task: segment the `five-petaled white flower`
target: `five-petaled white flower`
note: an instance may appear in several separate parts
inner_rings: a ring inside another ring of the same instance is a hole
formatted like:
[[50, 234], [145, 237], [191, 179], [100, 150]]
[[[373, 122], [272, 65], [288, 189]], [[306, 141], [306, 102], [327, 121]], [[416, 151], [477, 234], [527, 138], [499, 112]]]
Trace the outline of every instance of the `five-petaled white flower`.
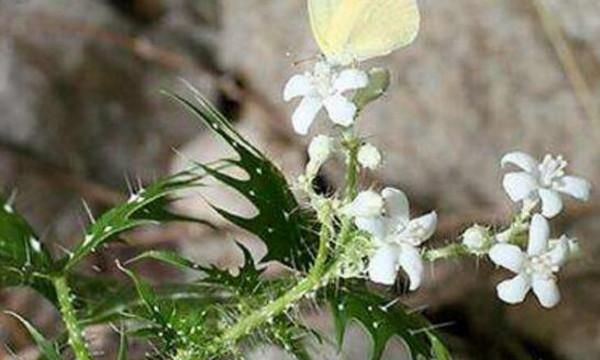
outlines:
[[356, 105], [344, 96], [344, 92], [362, 88], [368, 86], [368, 75], [363, 71], [356, 69], [345, 69], [340, 71], [327, 62], [321, 61], [315, 65], [314, 72], [294, 75], [287, 83], [284, 90], [284, 100], [289, 101], [296, 97], [303, 96], [302, 100], [292, 116], [292, 120], [295, 131], [299, 134], [306, 135], [309, 128], [320, 110], [325, 107], [331, 120], [335, 123], [342, 126], [348, 126], [353, 123], [357, 110]]
[[549, 308], [555, 306], [560, 300], [560, 295], [555, 274], [566, 260], [569, 254], [569, 240], [564, 236], [557, 240], [554, 245], [550, 246], [549, 238], [550, 232], [548, 221], [541, 215], [535, 214], [532, 219], [529, 231], [529, 239], [527, 252], [523, 252], [517, 245], [502, 243], [494, 245], [489, 253], [490, 259], [495, 263], [517, 274], [513, 279], [506, 280], [498, 284], [497, 291], [499, 298], [507, 303], [514, 304], [522, 302], [531, 288], [543, 307]]
[[375, 251], [370, 260], [368, 269], [369, 277], [372, 281], [387, 285], [394, 284], [398, 269], [402, 268], [409, 276], [410, 284], [410, 290], [415, 290], [420, 286], [424, 271], [423, 261], [418, 247], [432, 236], [437, 224], [437, 216], [435, 211], [410, 221], [409, 214], [409, 203], [405, 195], [402, 191], [392, 188], [385, 188], [380, 195], [371, 190], [359, 194], [352, 203], [347, 206], [344, 211], [355, 218], [355, 223], [357, 227], [371, 234], [374, 241]]
[[529, 155], [522, 152], [513, 152], [504, 156], [501, 161], [502, 166], [511, 163], [521, 168], [523, 171], [509, 173], [504, 176], [503, 187], [513, 202], [524, 201], [524, 205], [534, 203], [541, 199], [542, 207], [542, 214], [549, 219], [562, 211], [563, 204], [559, 193], [565, 193], [577, 199], [585, 201], [589, 198], [591, 186], [588, 181], [579, 177], [565, 175], [564, 170], [568, 164], [561, 156], [555, 157], [546, 154], [541, 164]]

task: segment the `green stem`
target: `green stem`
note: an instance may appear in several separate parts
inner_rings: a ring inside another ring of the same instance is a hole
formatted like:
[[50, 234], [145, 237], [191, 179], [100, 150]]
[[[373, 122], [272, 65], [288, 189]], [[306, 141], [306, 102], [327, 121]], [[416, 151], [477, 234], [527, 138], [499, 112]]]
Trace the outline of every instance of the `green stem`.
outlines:
[[67, 331], [69, 339], [69, 343], [73, 350], [77, 360], [91, 360], [92, 358], [87, 348], [85, 340], [83, 336], [83, 331], [77, 319], [75, 310], [71, 301], [71, 292], [65, 276], [53, 278], [53, 283], [56, 290], [60, 309]]
[[431, 249], [426, 251], [423, 256], [427, 261], [433, 262], [437, 260], [444, 259], [455, 258], [472, 255], [471, 254], [464, 245], [458, 243], [454, 243], [441, 248], [435, 249]]
[[331, 216], [329, 206], [327, 204], [320, 215], [322, 226], [320, 232], [319, 248], [315, 262], [306, 277], [299, 281], [297, 285], [275, 300], [258, 310], [243, 318], [224, 333], [220, 340], [223, 344], [229, 345], [248, 334], [257, 327], [285, 311], [292, 305], [303, 298], [309, 293], [315, 291], [322, 286], [325, 286], [330, 278], [327, 273], [326, 265], [328, 257], [328, 244], [332, 235]]
[[355, 198], [358, 192], [358, 176], [360, 168], [357, 160], [360, 142], [350, 130], [345, 136], [343, 143], [347, 152], [346, 157], [347, 165], [345, 182], [344, 197], [346, 201], [350, 201]]

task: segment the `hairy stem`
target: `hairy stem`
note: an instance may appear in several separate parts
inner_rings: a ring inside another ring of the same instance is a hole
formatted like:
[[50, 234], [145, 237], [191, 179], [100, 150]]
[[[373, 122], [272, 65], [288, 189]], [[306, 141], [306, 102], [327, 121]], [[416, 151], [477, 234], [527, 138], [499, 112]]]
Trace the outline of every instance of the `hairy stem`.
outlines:
[[360, 168], [357, 159], [360, 142], [353, 133], [349, 132], [344, 135], [343, 145], [346, 151], [346, 166], [347, 164], [344, 193], [344, 197], [346, 201], [350, 201], [356, 197], [358, 190], [358, 176]]
[[70, 345], [72, 347], [76, 360], [90, 360], [92, 359], [83, 336], [83, 329], [81, 328], [76, 316], [75, 310], [72, 303], [71, 292], [66, 277], [62, 276], [53, 279], [53, 283], [56, 290], [60, 309], [67, 331]]
[[319, 215], [322, 224], [320, 232], [319, 247], [316, 259], [314, 264], [306, 277], [299, 281], [298, 284], [281, 296], [260, 309], [243, 318], [224, 333], [220, 340], [223, 344], [230, 344], [247, 335], [253, 330], [264, 323], [287, 310], [291, 306], [303, 298], [308, 294], [327, 284], [329, 278], [326, 266], [328, 255], [328, 244], [332, 236], [331, 213], [330, 206], [326, 204]]
[[[337, 236], [338, 244], [347, 242], [351, 232], [351, 219], [343, 219], [340, 233], [336, 235], [332, 222], [332, 209], [330, 203], [324, 203], [318, 211], [318, 216], [321, 227], [320, 232], [319, 247], [315, 261], [308, 274], [293, 287], [281, 296], [263, 307], [243, 318], [225, 332], [219, 340], [226, 346], [231, 345], [264, 323], [284, 312], [307, 295], [326, 285], [334, 278], [335, 266], [327, 266], [330, 255], [329, 250], [330, 241]], [[343, 145], [346, 151], [346, 178], [344, 190], [344, 197], [346, 201], [350, 201], [356, 196], [358, 188], [358, 175], [360, 170], [357, 158], [360, 141], [351, 130], [344, 134]], [[341, 255], [337, 253], [336, 258]]]
[[433, 262], [437, 260], [455, 258], [472, 255], [465, 246], [459, 243], [453, 243], [441, 248], [427, 250], [423, 255], [424, 259], [428, 261]]

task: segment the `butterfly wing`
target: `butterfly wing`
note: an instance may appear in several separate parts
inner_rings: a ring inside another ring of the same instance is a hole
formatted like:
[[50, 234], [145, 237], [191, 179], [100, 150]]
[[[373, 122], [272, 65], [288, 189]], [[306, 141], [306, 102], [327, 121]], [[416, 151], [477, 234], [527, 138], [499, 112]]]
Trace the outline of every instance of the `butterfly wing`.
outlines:
[[416, 0], [309, 0], [309, 10], [313, 32], [322, 51], [329, 59], [343, 63], [347, 63], [353, 60], [361, 61], [388, 54], [394, 50], [407, 45], [414, 41], [419, 29], [420, 17]]
[[339, 9], [341, 4], [345, 2], [345, 0], [308, 0], [308, 4], [309, 16], [313, 34], [322, 52], [328, 57], [333, 55], [334, 49], [333, 39], [328, 38], [328, 33], [332, 23], [334, 16]]
[[347, 50], [359, 61], [386, 55], [397, 49], [411, 44], [417, 36], [420, 26], [420, 15], [416, 0], [358, 0], [366, 4], [360, 16], [355, 22], [347, 43]]

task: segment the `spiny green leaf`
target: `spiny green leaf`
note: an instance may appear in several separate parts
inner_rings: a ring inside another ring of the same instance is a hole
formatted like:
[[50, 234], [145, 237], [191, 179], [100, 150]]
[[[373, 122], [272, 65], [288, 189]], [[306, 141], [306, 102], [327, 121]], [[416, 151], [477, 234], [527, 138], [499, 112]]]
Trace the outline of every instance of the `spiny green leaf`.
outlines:
[[432, 345], [433, 358], [437, 360], [452, 360], [452, 357], [449, 351], [440, 339], [436, 335], [429, 331], [427, 334]]
[[221, 286], [225, 286], [241, 293], [245, 293], [249, 290], [256, 289], [261, 282], [260, 273], [256, 268], [251, 255], [248, 250], [241, 246], [245, 260], [244, 266], [240, 270], [238, 276], [231, 275], [228, 271], [219, 269], [213, 266], [203, 266], [183, 257], [177, 253], [169, 251], [152, 250], [141, 254], [132, 259], [128, 263], [139, 261], [145, 259], [154, 259], [172, 265], [181, 269], [187, 269], [201, 272], [206, 275], [200, 282], [215, 284]]
[[75, 248], [73, 254], [67, 259], [64, 268], [65, 272], [106, 242], [124, 232], [140, 226], [151, 224], [158, 224], [168, 221], [194, 221], [205, 224], [209, 224], [204, 221], [188, 218], [170, 213], [164, 208], [172, 201], [167, 197], [181, 190], [201, 186], [200, 180], [203, 175], [190, 170], [172, 176], [154, 183], [130, 197], [128, 201], [110, 210], [95, 221], [89, 228], [82, 243]]
[[210, 166], [199, 164], [210, 175], [224, 184], [236, 190], [254, 205], [258, 214], [251, 218], [242, 217], [234, 214], [215, 205], [212, 206], [226, 219], [257, 236], [264, 241], [269, 249], [264, 261], [277, 261], [300, 270], [306, 270], [311, 264], [317, 241], [313, 228], [314, 224], [313, 215], [304, 211], [300, 207], [280, 170], [233, 128], [230, 122], [202, 97], [196, 90], [192, 89], [196, 103], [174, 94], [167, 94], [176, 100], [217, 134], [236, 152], [237, 158], [226, 159], [222, 161], [246, 171], [247, 179], [235, 178]]
[[143, 280], [136, 275], [136, 274], [117, 263], [118, 268], [131, 278], [134, 283], [137, 292], [141, 300], [143, 305], [146, 309], [148, 315], [147, 319], [151, 321], [155, 324], [160, 327], [160, 339], [165, 346], [165, 350], [170, 354], [174, 353], [176, 349], [175, 345], [177, 342], [178, 335], [177, 334], [169, 322], [168, 317], [162, 312], [169, 311], [160, 308], [157, 296], [152, 288]]
[[63, 359], [54, 343], [48, 340], [29, 322], [19, 315], [13, 312], [5, 312], [9, 315], [13, 316], [23, 324], [26, 328], [37, 345], [41, 353], [46, 359], [51, 360], [59, 360]]
[[5, 199], [0, 198], [0, 287], [19, 286], [31, 286], [52, 301], [55, 297], [53, 288], [50, 282], [36, 275], [46, 274], [50, 271], [52, 260], [46, 248], [39, 240], [26, 220], [18, 214]]
[[345, 332], [350, 321], [354, 320], [359, 322], [367, 332], [372, 340], [371, 360], [380, 360], [387, 343], [391, 338], [396, 336], [404, 341], [414, 359], [424, 358], [428, 359], [436, 357], [441, 348], [441, 343], [432, 344], [432, 339], [437, 339], [432, 332], [428, 323], [418, 315], [410, 313], [406, 308], [399, 304], [393, 304], [378, 295], [372, 293], [362, 286], [354, 283], [349, 283], [336, 290], [327, 292], [326, 296], [331, 305], [335, 323], [337, 342], [340, 347], [342, 346]]
[[[72, 276], [72, 288], [77, 295], [76, 302], [79, 309], [78, 317], [84, 325], [90, 325], [131, 319], [132, 315], [140, 314], [146, 309], [135, 288], [132, 288], [130, 284], [123, 284], [112, 279], [99, 276], [90, 277]], [[188, 303], [197, 308], [201, 308], [222, 300], [222, 288], [208, 284], [173, 284], [159, 285], [154, 291], [159, 302], [172, 302], [176, 304]]]

